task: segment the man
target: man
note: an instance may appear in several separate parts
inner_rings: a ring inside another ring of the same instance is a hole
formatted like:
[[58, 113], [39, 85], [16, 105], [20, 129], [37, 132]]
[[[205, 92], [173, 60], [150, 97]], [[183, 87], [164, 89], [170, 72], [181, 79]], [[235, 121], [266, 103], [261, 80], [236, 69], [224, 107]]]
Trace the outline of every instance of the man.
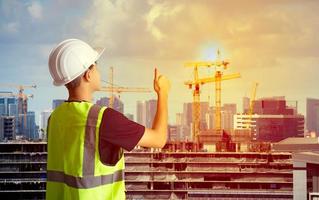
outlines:
[[46, 199], [92, 199], [96, 200], [125, 199], [124, 170], [124, 162], [123, 149], [130, 151], [136, 146], [161, 148], [165, 145], [167, 137], [167, 126], [168, 110], [167, 102], [170, 85], [169, 81], [166, 77], [159, 75], [156, 68], [154, 78], [154, 89], [158, 97], [157, 110], [152, 128], [147, 128], [128, 119], [120, 113], [110, 108], [99, 106], [92, 102], [92, 94], [101, 88], [97, 62], [103, 51], [98, 52], [81, 40], [75, 39], [68, 39], [57, 45], [52, 51], [49, 57], [49, 69], [55, 86], [65, 85], [69, 94], [68, 100], [64, 102], [53, 111], [49, 119], [48, 130], [47, 186]]

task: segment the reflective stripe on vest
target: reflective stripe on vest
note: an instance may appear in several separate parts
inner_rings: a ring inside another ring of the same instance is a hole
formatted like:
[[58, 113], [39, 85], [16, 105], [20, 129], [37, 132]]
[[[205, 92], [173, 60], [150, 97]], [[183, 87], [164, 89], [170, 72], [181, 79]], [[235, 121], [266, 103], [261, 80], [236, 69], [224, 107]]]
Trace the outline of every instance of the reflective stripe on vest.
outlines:
[[101, 107], [97, 105], [93, 105], [90, 109], [88, 114], [85, 131], [84, 149], [83, 158], [83, 177], [78, 177], [66, 174], [64, 172], [51, 170], [47, 170], [47, 180], [50, 181], [64, 183], [71, 187], [78, 188], [91, 188], [99, 186], [113, 183], [118, 181], [122, 181], [124, 176], [124, 170], [118, 170], [111, 174], [98, 176], [94, 176], [95, 161], [95, 157], [96, 135], [95, 136], [97, 122], [99, 113], [101, 109]]
[[122, 181], [123, 179], [123, 175], [124, 171], [122, 170], [118, 170], [113, 174], [98, 176], [78, 177], [73, 176], [65, 174], [65, 173], [57, 171], [48, 171], [47, 173], [47, 177], [48, 181], [52, 181], [64, 183], [68, 185], [69, 186], [76, 188], [91, 188], [99, 186], [108, 184], [112, 184], [113, 182]]

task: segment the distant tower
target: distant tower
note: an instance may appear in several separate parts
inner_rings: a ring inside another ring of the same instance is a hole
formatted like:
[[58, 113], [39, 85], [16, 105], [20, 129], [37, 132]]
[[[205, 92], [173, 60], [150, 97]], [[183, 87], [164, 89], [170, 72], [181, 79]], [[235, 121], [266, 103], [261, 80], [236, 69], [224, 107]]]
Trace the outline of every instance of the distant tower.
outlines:
[[47, 129], [48, 119], [50, 116], [52, 112], [52, 110], [45, 110], [40, 113], [40, 119], [39, 126], [40, 124], [39, 130], [40, 128], [39, 137], [41, 139], [46, 139], [47, 133]]
[[138, 123], [142, 125], [146, 126], [147, 122], [146, 117], [146, 102], [144, 101], [137, 101], [136, 117], [137, 124]]
[[307, 98], [307, 103], [306, 108], [307, 106], [306, 121], [306, 128], [309, 130], [307, 131], [314, 132], [312, 131], [316, 132], [317, 137], [319, 134], [319, 99]]
[[153, 124], [154, 118], [156, 113], [157, 107], [157, 100], [153, 99], [154, 100], [148, 100], [146, 103], [146, 126], [151, 128]]
[[249, 112], [250, 106], [250, 98], [246, 97], [243, 97], [243, 113], [246, 114]]

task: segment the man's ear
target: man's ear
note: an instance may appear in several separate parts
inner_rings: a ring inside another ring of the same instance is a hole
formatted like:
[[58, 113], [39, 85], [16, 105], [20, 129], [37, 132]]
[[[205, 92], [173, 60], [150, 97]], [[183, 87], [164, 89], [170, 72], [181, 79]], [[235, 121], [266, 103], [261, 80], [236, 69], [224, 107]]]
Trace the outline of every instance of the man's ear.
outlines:
[[83, 79], [84, 77], [84, 80], [88, 82], [91, 81], [91, 70], [87, 70], [84, 74]]

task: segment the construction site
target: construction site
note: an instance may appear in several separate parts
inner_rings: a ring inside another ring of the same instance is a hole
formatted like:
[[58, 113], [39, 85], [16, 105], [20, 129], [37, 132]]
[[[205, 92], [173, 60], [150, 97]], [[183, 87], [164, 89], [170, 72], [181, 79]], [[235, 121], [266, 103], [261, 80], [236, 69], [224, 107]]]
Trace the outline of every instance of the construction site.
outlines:
[[[257, 85], [259, 84], [254, 82], [249, 107], [239, 129], [224, 130], [221, 125], [221, 81], [240, 78], [240, 73], [224, 75], [223, 71], [228, 68], [229, 62], [220, 59], [219, 50], [217, 60], [213, 62], [209, 61], [189, 62], [184, 66], [193, 68], [194, 80], [186, 81], [185, 85], [193, 90], [191, 140], [168, 141], [163, 149], [136, 148], [130, 152], [124, 152], [126, 166], [125, 173], [126, 191], [127, 199], [293, 199], [293, 169], [292, 154], [288, 152], [273, 152], [271, 142], [260, 141], [256, 140], [256, 121], [253, 116]], [[45, 193], [47, 146], [46, 142], [11, 141], [0, 143], [0, 189], [1, 197], [8, 199], [45, 199]], [[202, 85], [215, 82], [214, 129], [201, 129], [200, 93]], [[111, 70], [108, 86], [102, 87], [101, 91], [110, 92], [109, 108], [114, 106], [114, 93], [131, 92], [151, 92], [145, 88], [133, 88], [117, 86], [113, 82], [113, 67]], [[213, 76], [201, 78], [198, 73], [200, 67], [215, 67], [215, 72]], [[25, 97], [21, 89], [20, 93], [21, 99]], [[309, 180], [309, 185], [313, 184]]]
[[[162, 151], [142, 149], [136, 149], [131, 152], [125, 152], [126, 169], [125, 174], [126, 189], [127, 199], [231, 199], [292, 199], [292, 162], [290, 153], [258, 152], [205, 152], [195, 151], [194, 143], [168, 143]], [[1, 197], [7, 199], [44, 199], [45, 195], [46, 169], [46, 142], [10, 142], [0, 144], [0, 189]], [[179, 150], [171, 152], [172, 148], [178, 148]]]

